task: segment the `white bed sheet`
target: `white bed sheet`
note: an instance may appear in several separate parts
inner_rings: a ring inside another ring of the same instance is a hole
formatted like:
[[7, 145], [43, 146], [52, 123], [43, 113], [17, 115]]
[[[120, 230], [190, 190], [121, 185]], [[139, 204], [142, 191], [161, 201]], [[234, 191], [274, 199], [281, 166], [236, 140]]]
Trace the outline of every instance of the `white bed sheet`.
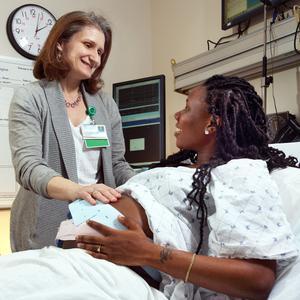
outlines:
[[[95, 259], [82, 250], [78, 249], [63, 250], [55, 247], [50, 247], [39, 250], [19, 252], [20, 253], [0, 257], [1, 264], [0, 277], [0, 300], [51, 300], [55, 299], [72, 300], [96, 300], [123, 300], [127, 299], [134, 300], [166, 300], [166, 297], [159, 291], [151, 287], [138, 275], [127, 267], [119, 266], [109, 262]], [[32, 273], [37, 276], [32, 278]], [[15, 282], [19, 283], [16, 288]]]

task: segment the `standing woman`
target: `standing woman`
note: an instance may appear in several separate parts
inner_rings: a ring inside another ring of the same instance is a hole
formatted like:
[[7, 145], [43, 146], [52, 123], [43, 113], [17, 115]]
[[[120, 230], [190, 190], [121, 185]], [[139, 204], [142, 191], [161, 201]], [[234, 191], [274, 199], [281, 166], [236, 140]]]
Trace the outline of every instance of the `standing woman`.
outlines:
[[[57, 21], [36, 61], [33, 72], [35, 77], [39, 80], [17, 90], [12, 100], [9, 113], [9, 137], [13, 163], [20, 188], [11, 210], [11, 243], [12, 251], [40, 248], [49, 245], [53, 245], [60, 222], [68, 217], [68, 203], [80, 198], [94, 204], [97, 199], [104, 202], [115, 202], [121, 195], [113, 189], [133, 176], [134, 172], [124, 158], [125, 148], [120, 115], [113, 99], [101, 90], [103, 83], [101, 76], [111, 50], [112, 36], [110, 25], [103, 17], [90, 13], [75, 11], [63, 16]], [[103, 148], [87, 148], [82, 137], [82, 127], [86, 124], [104, 125], [110, 146]]]

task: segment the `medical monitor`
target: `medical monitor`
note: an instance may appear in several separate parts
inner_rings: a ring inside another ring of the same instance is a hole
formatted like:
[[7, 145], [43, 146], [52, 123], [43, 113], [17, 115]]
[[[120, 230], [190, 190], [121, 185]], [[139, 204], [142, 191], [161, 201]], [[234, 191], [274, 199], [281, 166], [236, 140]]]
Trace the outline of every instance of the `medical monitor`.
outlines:
[[125, 157], [132, 167], [137, 168], [147, 167], [152, 163], [158, 162], [165, 157], [165, 75], [159, 75], [151, 77], [141, 78], [124, 82], [113, 83], [113, 96], [119, 108], [121, 117], [126, 149]]
[[[222, 0], [222, 29], [225, 30], [239, 24], [248, 20], [255, 15], [263, 13], [263, 7], [265, 2], [260, 0]], [[288, 0], [266, 0], [268, 7], [273, 8], [278, 6], [282, 4]]]

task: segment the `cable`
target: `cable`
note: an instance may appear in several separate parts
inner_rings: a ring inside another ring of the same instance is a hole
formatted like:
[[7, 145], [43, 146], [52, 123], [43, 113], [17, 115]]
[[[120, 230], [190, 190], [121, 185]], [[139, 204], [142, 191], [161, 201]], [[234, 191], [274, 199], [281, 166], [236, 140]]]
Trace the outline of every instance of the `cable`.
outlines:
[[300, 25], [300, 22], [298, 22], [294, 36], [294, 49], [297, 54], [300, 54], [300, 52], [297, 47], [297, 37]]
[[244, 29], [241, 29], [241, 24], [242, 23], [238, 24], [238, 31], [232, 34], [225, 36], [221, 37], [217, 42], [215, 42], [211, 40], [207, 40], [207, 46], [209, 51], [210, 49], [210, 43], [213, 44], [214, 44], [214, 48], [218, 47], [217, 46], [231, 42], [233, 40], [227, 41], [222, 42], [222, 40], [236, 36], [237, 36], [237, 39], [240, 38], [243, 33], [249, 28], [250, 24], [250, 19], [249, 19]]
[[[279, 126], [279, 118], [276, 101], [275, 97], [274, 86], [274, 71], [273, 58], [274, 56], [276, 39], [274, 37], [274, 33], [272, 25], [272, 22], [270, 25], [269, 35], [270, 37], [270, 44], [269, 42], [270, 48], [270, 58], [271, 72], [271, 76], [273, 79], [271, 83], [272, 85], [272, 95], [274, 107], [277, 119], [277, 126]], [[274, 48], [272, 50], [272, 40], [274, 44]]]
[[216, 46], [217, 45], [219, 45], [228, 43], [231, 41], [226, 41], [222, 43], [220, 43], [218, 44], [218, 43], [211, 40], [207, 40], [207, 46], [209, 51], [210, 49], [210, 43], [215, 45], [214, 49]]
[[300, 51], [297, 46], [297, 38], [299, 30], [300, 24], [300, 6], [296, 5], [294, 5], [293, 8], [293, 12], [295, 17], [297, 21], [297, 25], [296, 30], [294, 36], [294, 49], [297, 54], [300, 54]]

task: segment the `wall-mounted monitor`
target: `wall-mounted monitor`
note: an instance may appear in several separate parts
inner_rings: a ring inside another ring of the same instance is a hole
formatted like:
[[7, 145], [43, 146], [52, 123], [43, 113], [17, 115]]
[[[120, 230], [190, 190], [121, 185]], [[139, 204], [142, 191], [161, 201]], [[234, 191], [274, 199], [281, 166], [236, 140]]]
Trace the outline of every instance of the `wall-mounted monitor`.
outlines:
[[[253, 16], [258, 14], [262, 14], [265, 1], [257, 0], [222, 0], [222, 29], [225, 30], [239, 24], [248, 20]], [[289, 0], [266, 0], [268, 7], [274, 7], [278, 6]]]
[[126, 149], [125, 158], [134, 168], [141, 168], [149, 166], [152, 163], [158, 162], [165, 157], [165, 75], [160, 75], [123, 82], [113, 84], [113, 96], [119, 108], [121, 116]]

